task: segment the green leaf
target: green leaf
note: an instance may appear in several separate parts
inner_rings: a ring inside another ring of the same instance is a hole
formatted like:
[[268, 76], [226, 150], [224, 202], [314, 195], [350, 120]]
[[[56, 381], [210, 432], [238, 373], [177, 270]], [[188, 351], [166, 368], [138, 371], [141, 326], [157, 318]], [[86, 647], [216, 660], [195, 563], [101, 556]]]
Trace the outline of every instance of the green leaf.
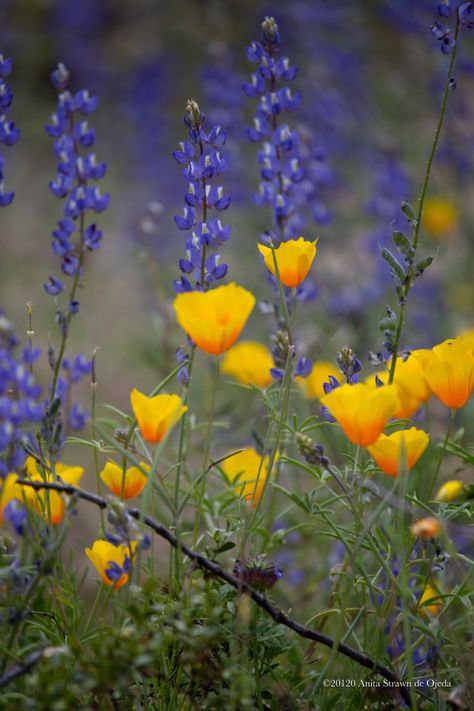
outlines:
[[383, 317], [385, 318], [380, 319], [379, 324], [380, 329], [383, 331], [387, 330], [393, 332], [396, 330], [397, 323], [396, 322], [393, 318], [387, 317]]
[[413, 207], [407, 200], [403, 200], [401, 203], [400, 207], [402, 211], [409, 220], [413, 220], [416, 219], [416, 215], [415, 211]]
[[429, 267], [433, 261], [434, 257], [433, 256], [429, 256], [418, 262], [415, 266], [415, 275], [417, 276], [421, 276], [425, 270], [425, 269]]
[[394, 231], [392, 235], [393, 242], [401, 253], [408, 259], [412, 258], [414, 254], [414, 250], [410, 240], [400, 231]]
[[464, 462], [468, 464], [474, 465], [474, 453], [473, 449], [469, 450], [450, 440], [447, 444], [446, 447], [447, 452], [456, 456]]
[[406, 279], [407, 275], [404, 269], [393, 254], [387, 248], [382, 248], [381, 252], [382, 258], [386, 261], [390, 268], [393, 277], [403, 283]]
[[231, 541], [227, 541], [214, 551], [214, 554], [219, 554], [227, 551], [232, 549], [236, 547], [236, 544]]

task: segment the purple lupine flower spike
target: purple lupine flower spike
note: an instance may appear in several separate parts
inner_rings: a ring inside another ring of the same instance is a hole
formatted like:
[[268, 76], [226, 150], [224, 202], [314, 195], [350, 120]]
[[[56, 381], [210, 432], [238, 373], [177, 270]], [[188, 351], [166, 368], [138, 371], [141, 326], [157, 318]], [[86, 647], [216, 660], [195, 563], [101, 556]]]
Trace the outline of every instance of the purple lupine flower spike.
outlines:
[[191, 100], [187, 103], [184, 121], [189, 131], [189, 140], [180, 142], [177, 150], [173, 152], [173, 156], [182, 169], [182, 173], [187, 185], [184, 197], [185, 204], [182, 214], [175, 215], [174, 220], [178, 229], [190, 233], [185, 242], [186, 256], [178, 261], [182, 275], [174, 284], [176, 292], [189, 291], [195, 289], [206, 289], [214, 281], [222, 279], [227, 273], [227, 265], [220, 262], [220, 256], [214, 250], [230, 238], [230, 226], [223, 223], [219, 215], [229, 207], [231, 199], [224, 191], [222, 185], [212, 182], [226, 170], [226, 160], [221, 150], [226, 140], [226, 134], [220, 125], [213, 126], [208, 133], [204, 130], [205, 117], [195, 101]]
[[4, 477], [10, 472], [16, 471], [23, 464], [25, 456], [23, 444], [28, 434], [25, 430], [28, 426], [39, 421], [42, 414], [42, 406], [39, 400], [41, 389], [35, 382], [29, 366], [38, 356], [38, 350], [23, 349], [22, 353], [18, 352], [18, 341], [14, 333], [12, 326], [0, 309], [0, 477]]
[[[12, 63], [10, 59], [5, 57], [0, 51], [0, 143], [8, 147], [12, 146], [18, 141], [20, 134], [19, 130], [12, 121], [10, 121], [7, 114], [13, 99], [13, 93], [10, 85], [6, 83], [6, 77], [11, 73]], [[13, 201], [14, 195], [14, 191], [5, 191], [4, 182], [4, 176], [5, 160], [0, 153], [0, 207], [6, 207]]]
[[[98, 103], [97, 97], [92, 97], [86, 89], [73, 94], [69, 91], [70, 75], [64, 64], [60, 63], [50, 76], [52, 84], [58, 91], [58, 108], [52, 115], [50, 123], [45, 127], [47, 132], [54, 140], [54, 150], [56, 155], [58, 175], [50, 184], [51, 192], [57, 197], [64, 200], [64, 215], [58, 222], [53, 234], [52, 248], [55, 255], [61, 258], [61, 270], [63, 274], [74, 279], [80, 275], [82, 268], [82, 261], [86, 250], [94, 251], [99, 247], [102, 235], [95, 222], [87, 224], [89, 215], [103, 212], [107, 207], [110, 199], [108, 194], [102, 195], [96, 183], [103, 178], [106, 172], [106, 164], [98, 161], [95, 154], [89, 151], [95, 141], [95, 131], [89, 126], [87, 117], [96, 110]], [[54, 277], [50, 277], [44, 288], [48, 294], [56, 296], [65, 289], [65, 283]], [[76, 314], [80, 308], [75, 298], [69, 309], [70, 314]]]

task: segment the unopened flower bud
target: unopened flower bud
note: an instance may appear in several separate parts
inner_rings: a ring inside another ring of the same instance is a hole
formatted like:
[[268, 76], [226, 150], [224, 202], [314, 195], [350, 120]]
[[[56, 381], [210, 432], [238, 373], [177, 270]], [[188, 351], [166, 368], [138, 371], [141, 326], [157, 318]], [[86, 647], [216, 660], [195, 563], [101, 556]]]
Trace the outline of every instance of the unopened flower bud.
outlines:
[[320, 445], [316, 444], [309, 436], [298, 432], [296, 435], [296, 443], [299, 451], [305, 460], [305, 461], [314, 466], [327, 467], [330, 463], [328, 458], [324, 454], [324, 448]]

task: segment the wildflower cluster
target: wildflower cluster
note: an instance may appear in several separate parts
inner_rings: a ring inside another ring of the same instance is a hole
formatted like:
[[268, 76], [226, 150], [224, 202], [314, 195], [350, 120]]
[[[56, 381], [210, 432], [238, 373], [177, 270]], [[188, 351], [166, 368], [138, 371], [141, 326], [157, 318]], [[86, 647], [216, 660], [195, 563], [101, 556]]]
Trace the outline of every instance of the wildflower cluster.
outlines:
[[[231, 230], [230, 225], [223, 224], [220, 217], [209, 217], [209, 210], [215, 210], [219, 213], [228, 209], [232, 198], [225, 195], [222, 185], [213, 184], [213, 180], [225, 172], [226, 160], [220, 150], [226, 140], [226, 133], [219, 125], [215, 125], [207, 133], [203, 127], [206, 118], [195, 101], [191, 100], [187, 103], [184, 121], [188, 129], [189, 139], [180, 143], [179, 149], [173, 152], [174, 158], [182, 168], [183, 177], [187, 182], [183, 215], [176, 215], [174, 219], [178, 229], [192, 233], [186, 240], [186, 257], [179, 260], [179, 266], [183, 276], [173, 284], [177, 293], [188, 291], [206, 289], [211, 283], [224, 277], [228, 270], [227, 264], [220, 262], [220, 255], [213, 251], [229, 239]], [[201, 209], [201, 220], [195, 214]]]
[[[13, 145], [19, 140], [20, 132], [13, 122], [9, 120], [7, 113], [12, 103], [13, 97], [11, 86], [7, 84], [6, 79], [11, 72], [12, 66], [11, 59], [7, 58], [0, 52], [0, 143], [8, 147]], [[14, 197], [14, 192], [10, 191], [5, 191], [4, 184], [4, 174], [5, 160], [0, 153], [0, 207], [8, 206], [12, 201]]]
[[[98, 186], [92, 184], [102, 179], [106, 171], [106, 163], [98, 162], [95, 154], [87, 152], [95, 143], [95, 131], [90, 127], [86, 118], [96, 110], [98, 103], [97, 97], [90, 96], [88, 90], [81, 90], [74, 95], [69, 91], [70, 77], [69, 72], [63, 64], [59, 64], [57, 69], [51, 75], [52, 84], [58, 91], [58, 107], [51, 117], [51, 123], [46, 126], [47, 133], [54, 138], [54, 149], [58, 162], [58, 173], [56, 179], [50, 182], [51, 192], [57, 197], [64, 200], [64, 214], [53, 234], [52, 250], [61, 260], [61, 272], [73, 280], [68, 307], [69, 314], [76, 314], [79, 309], [79, 303], [76, 297], [77, 287], [82, 271], [86, 252], [98, 249], [103, 235], [95, 222], [86, 224], [89, 213], [102, 213], [107, 207], [110, 199], [108, 194], [102, 195]], [[45, 285], [46, 292], [54, 297], [65, 289], [64, 283], [52, 276]], [[59, 324], [62, 330], [67, 328], [68, 318], [59, 311], [58, 316]]]
[[457, 37], [459, 29], [463, 27], [470, 29], [474, 29], [474, 2], [462, 2], [455, 10], [451, 5], [450, 0], [446, 2], [437, 4], [438, 15], [443, 22], [449, 19], [452, 14], [456, 14], [456, 26], [454, 35], [451, 29], [438, 20], [434, 21], [431, 27], [431, 32], [434, 38], [440, 42], [440, 49], [443, 54], [451, 54], [457, 42]]
[[[257, 202], [272, 207], [274, 226], [253, 246], [251, 257], [273, 286], [274, 303], [254, 312], [258, 296], [237, 283], [219, 283], [228, 273], [217, 252], [231, 231], [218, 217], [231, 204], [218, 181], [225, 168], [225, 131], [217, 124], [206, 130], [204, 115], [195, 101], [188, 101], [184, 121], [190, 135], [173, 154], [186, 180], [185, 209], [174, 222], [186, 235], [186, 251], [167, 316], [188, 340], [170, 372], [170, 349], [159, 352], [166, 369], [152, 390], [131, 386], [125, 409], [108, 404], [106, 417], [96, 411], [96, 358], [69, 354], [69, 326], [79, 307], [77, 297], [87, 252], [98, 248], [102, 236], [91, 215], [105, 210], [109, 200], [94, 186], [106, 170], [89, 151], [96, 138], [86, 119], [98, 104], [87, 92], [69, 93], [69, 72], [61, 63], [51, 77], [59, 93], [59, 106], [46, 130], [54, 139], [59, 172], [50, 189], [64, 201], [64, 213], [53, 235], [53, 251], [72, 287], [51, 276], [45, 288], [55, 299], [61, 341], [47, 353], [52, 375], [44, 403], [32, 369], [39, 352], [32, 343], [31, 310], [28, 347], [21, 351], [10, 324], [0, 311], [0, 595], [0, 625], [6, 641], [0, 652], [0, 686], [7, 687], [7, 705], [21, 698], [33, 709], [40, 688], [43, 706], [98, 708], [255, 708], [317, 708], [348, 707], [416, 707], [419, 693], [441, 708], [455, 697], [422, 685], [425, 678], [459, 681], [470, 642], [465, 612], [472, 608], [471, 555], [465, 550], [474, 486], [463, 480], [474, 455], [464, 443], [463, 412], [474, 389], [474, 331], [467, 330], [430, 348], [403, 349], [408, 294], [434, 258], [417, 255], [422, 230], [442, 233], [454, 215], [441, 211], [422, 222], [430, 174], [444, 117], [451, 76], [447, 77], [438, 125], [416, 212], [406, 200], [400, 205], [412, 235], [391, 224], [393, 248], [381, 241], [381, 257], [396, 282], [397, 313], [388, 306], [379, 324], [385, 336], [381, 353], [368, 355], [375, 370], [367, 374], [354, 349], [340, 346], [334, 362], [325, 361], [325, 338], [341, 338], [331, 316], [306, 314], [303, 332], [298, 305], [316, 258], [331, 251], [323, 243], [300, 236], [300, 208], [306, 199], [317, 199], [318, 179], [306, 164], [314, 158], [312, 136], [305, 136], [305, 155], [298, 134], [278, 120], [299, 102], [286, 85], [297, 71], [280, 53], [280, 33], [273, 17], [262, 22], [262, 41], [251, 43], [247, 55], [258, 67], [244, 91], [259, 102], [251, 139], [258, 144], [262, 183]], [[85, 529], [89, 545], [83, 545], [84, 578], [77, 578], [74, 565], [65, 565], [63, 547], [79, 507], [97, 510], [97, 531]], [[373, 209], [382, 222], [396, 217], [394, 194], [406, 180], [397, 163], [390, 160], [379, 177]], [[73, 399], [74, 386], [90, 375], [92, 383], [91, 436], [67, 437], [70, 428], [83, 428], [88, 416]], [[267, 343], [245, 338], [245, 329], [271, 313], [276, 317]], [[471, 2], [457, 7], [456, 29], [470, 25]], [[333, 688], [326, 679], [351, 679], [360, 667], [361, 685]], [[449, 413], [448, 431], [438, 447], [438, 426]], [[376, 698], [364, 688], [381, 677]], [[73, 458], [78, 444], [89, 459]], [[89, 606], [90, 585], [96, 589], [96, 600]], [[336, 5], [323, 11], [340, 18]], [[86, 483], [95, 472], [95, 488]]]
[[0, 475], [3, 479], [9, 472], [13, 472], [23, 465], [25, 456], [23, 444], [24, 438], [28, 434], [24, 430], [25, 425], [30, 427], [41, 419], [42, 412], [42, 406], [39, 400], [41, 388], [35, 381], [31, 367], [39, 355], [39, 351], [28, 346], [19, 351], [19, 344], [11, 324], [0, 310]]
[[299, 158], [299, 138], [297, 132], [286, 124], [278, 124], [278, 117], [297, 108], [300, 98], [298, 94], [293, 94], [290, 88], [281, 84], [295, 79], [297, 69], [287, 57], [278, 57], [281, 43], [279, 30], [274, 18], [267, 17], [262, 24], [262, 42], [253, 41], [247, 49], [247, 58], [257, 66], [257, 71], [252, 74], [251, 82], [244, 84], [244, 91], [249, 97], [258, 99], [257, 111], [253, 128], [249, 129], [249, 137], [254, 142], [264, 142], [258, 153], [262, 180], [259, 191], [255, 198], [257, 204], [270, 206], [273, 213], [276, 232], [270, 235], [277, 244], [296, 235], [300, 227], [293, 219], [295, 211], [294, 198], [295, 186], [303, 180], [305, 173]]

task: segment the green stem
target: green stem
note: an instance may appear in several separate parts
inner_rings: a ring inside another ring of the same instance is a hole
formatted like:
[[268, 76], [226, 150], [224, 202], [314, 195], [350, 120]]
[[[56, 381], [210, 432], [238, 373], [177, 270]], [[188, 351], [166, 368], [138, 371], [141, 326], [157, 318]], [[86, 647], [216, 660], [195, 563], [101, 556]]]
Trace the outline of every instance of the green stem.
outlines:
[[[96, 398], [97, 392], [96, 369], [96, 362], [97, 348], [93, 350], [92, 359], [91, 384], [91, 433], [93, 441], [97, 441], [96, 420]], [[102, 483], [99, 473], [99, 460], [97, 447], [94, 446], [93, 451], [94, 465], [97, 489], [100, 496], [102, 494], [101, 487]], [[100, 513], [101, 531], [103, 536], [105, 533], [105, 528], [104, 513], [101, 508]]]
[[[268, 484], [274, 464], [284, 424], [286, 420], [286, 413], [284, 417], [283, 411], [287, 409], [284, 403], [288, 400], [291, 387], [292, 357], [291, 351], [289, 351], [287, 357], [284, 376], [280, 388], [278, 397], [279, 401], [283, 401], [282, 413], [278, 420], [278, 426], [274, 444], [269, 459], [267, 473], [264, 482], [261, 495], [256, 502], [251, 514], [250, 518], [247, 519], [239, 549], [239, 559], [243, 555], [248, 538], [250, 534], [259, 510], [262, 501], [263, 501]], [[271, 433], [273, 422], [270, 421], [265, 435], [264, 448], [260, 462], [254, 489], [254, 495], [257, 490], [263, 467], [265, 449]]]
[[[59, 353], [55, 363], [51, 388], [51, 402], [53, 402], [55, 396], [59, 374], [66, 347], [69, 333], [69, 328], [73, 314], [69, 309], [65, 320]], [[79, 259], [68, 301], [69, 304], [74, 301], [83, 265], [85, 254], [84, 238], [85, 220], [84, 212], [81, 212], [79, 222], [79, 234], [80, 238], [79, 251]]]
[[195, 546], [199, 533], [199, 528], [202, 511], [202, 503], [205, 495], [207, 472], [209, 471], [208, 466], [210, 447], [212, 435], [212, 430], [219, 372], [219, 362], [218, 357], [214, 357], [212, 364], [212, 375], [210, 389], [210, 394], [209, 413], [205, 439], [204, 454], [201, 470], [201, 482], [199, 488], [196, 514], [194, 523], [193, 542], [193, 547]]
[[275, 248], [272, 243], [270, 246], [272, 253], [273, 263], [279, 292], [280, 304], [283, 314], [287, 331], [290, 346], [294, 345], [292, 322], [289, 312], [285, 293], [284, 292], [284, 288], [280, 276], [279, 268], [275, 252]]
[[[433, 163], [444, 123], [450, 87], [450, 81], [455, 63], [458, 45], [457, 41], [459, 30], [459, 18], [456, 12], [455, 44], [452, 52], [443, 93], [440, 110], [439, 118], [430, 152], [428, 158], [423, 182], [418, 205], [413, 234], [413, 245], [414, 253], [416, 253], [419, 242], [419, 237], [425, 200], [429, 185]], [[405, 320], [406, 300], [413, 285], [412, 275], [409, 274], [407, 281], [403, 288], [403, 298], [401, 302], [393, 346], [393, 355], [390, 369], [389, 380], [389, 384], [393, 383], [396, 368], [398, 352]]]

